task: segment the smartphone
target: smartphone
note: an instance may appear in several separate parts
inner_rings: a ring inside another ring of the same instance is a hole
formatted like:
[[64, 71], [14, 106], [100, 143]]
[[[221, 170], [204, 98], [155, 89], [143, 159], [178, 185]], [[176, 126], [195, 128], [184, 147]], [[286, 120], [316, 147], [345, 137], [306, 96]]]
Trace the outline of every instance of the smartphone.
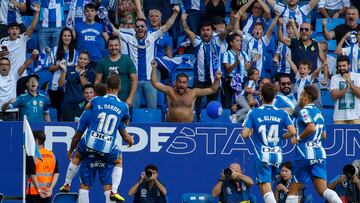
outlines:
[[4, 51], [8, 51], [7, 46], [1, 46], [3, 52]]

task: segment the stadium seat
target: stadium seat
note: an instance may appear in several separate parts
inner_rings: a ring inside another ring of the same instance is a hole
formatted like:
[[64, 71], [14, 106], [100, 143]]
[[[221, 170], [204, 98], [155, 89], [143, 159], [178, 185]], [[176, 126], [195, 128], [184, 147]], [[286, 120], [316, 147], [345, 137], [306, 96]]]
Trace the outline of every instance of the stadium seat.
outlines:
[[51, 121], [57, 121], [57, 109], [53, 108], [49, 108], [49, 112]]
[[322, 112], [322, 114], [325, 120], [325, 123], [326, 125], [333, 124], [333, 119], [334, 109], [323, 109]]
[[160, 109], [156, 109], [140, 108], [136, 108], [132, 110], [132, 114], [131, 119], [132, 117], [132, 122], [145, 123], [143, 122], [150, 123], [158, 123], [162, 121], [162, 113]]
[[231, 113], [230, 109], [223, 109], [223, 113], [222, 114], [219, 118], [215, 119], [210, 118], [207, 113], [207, 111], [208, 110], [204, 109], [201, 111], [200, 118], [200, 122], [203, 123], [231, 123], [229, 117], [231, 114]]
[[211, 195], [207, 193], [186, 193], [182, 195], [181, 199], [181, 203], [215, 203], [215, 202]]
[[322, 104], [324, 107], [325, 108], [335, 109], [334, 108], [334, 101], [329, 91], [321, 91], [321, 94]]
[[78, 195], [78, 193], [70, 192], [68, 193], [60, 193], [56, 194], [53, 200], [53, 203], [77, 203]]
[[[345, 19], [343, 18], [336, 19], [330, 18], [325, 19], [327, 20], [327, 29], [330, 31], [334, 29], [337, 25], [343, 24], [345, 23]], [[315, 32], [318, 33], [323, 33], [322, 24], [322, 22], [323, 18], [318, 18], [316, 21]]]

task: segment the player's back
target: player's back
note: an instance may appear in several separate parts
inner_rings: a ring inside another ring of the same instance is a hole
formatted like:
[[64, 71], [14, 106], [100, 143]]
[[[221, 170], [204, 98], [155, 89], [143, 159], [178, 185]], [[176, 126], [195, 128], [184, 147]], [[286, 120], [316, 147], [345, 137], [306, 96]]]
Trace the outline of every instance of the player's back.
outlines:
[[126, 120], [130, 118], [128, 108], [126, 103], [122, 102], [118, 99], [116, 95], [111, 95], [109, 94], [102, 97], [96, 97], [91, 100], [91, 107], [92, 107], [90, 120], [89, 124], [89, 128], [86, 135], [85, 140], [89, 148], [106, 153], [107, 153], [114, 147], [118, 129], [122, 128], [122, 121]]

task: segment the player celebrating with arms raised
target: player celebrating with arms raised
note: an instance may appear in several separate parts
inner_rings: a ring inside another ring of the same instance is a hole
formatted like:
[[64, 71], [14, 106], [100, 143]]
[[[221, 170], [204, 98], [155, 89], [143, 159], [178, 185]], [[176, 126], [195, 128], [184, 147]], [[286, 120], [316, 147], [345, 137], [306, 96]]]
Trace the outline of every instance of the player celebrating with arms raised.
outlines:
[[325, 125], [324, 119], [320, 111], [313, 103], [314, 101], [318, 99], [318, 92], [315, 86], [310, 85], [305, 86], [300, 96], [300, 102], [299, 104], [302, 109], [300, 111], [296, 123], [298, 131], [296, 138], [292, 138], [292, 143], [296, 145], [296, 158], [295, 158], [293, 171], [295, 183], [291, 184], [286, 203], [298, 203], [298, 192], [307, 181], [311, 178], [318, 194], [326, 199], [329, 203], [342, 203], [342, 202], [336, 193], [332, 190], [327, 188], [326, 152], [322, 146], [321, 140], [326, 138]]
[[[272, 104], [276, 94], [276, 90], [272, 84], [264, 84], [261, 94], [263, 105], [249, 112], [243, 126], [242, 137], [247, 138], [252, 134], [256, 157], [254, 160], [257, 175], [256, 180], [259, 186], [264, 199], [265, 203], [276, 203], [275, 197], [271, 187], [272, 182], [275, 177], [277, 170], [282, 161], [282, 140], [285, 139], [290, 138], [296, 134], [296, 130], [290, 118], [286, 112], [273, 106]], [[283, 129], [289, 130], [284, 134], [282, 134]]]

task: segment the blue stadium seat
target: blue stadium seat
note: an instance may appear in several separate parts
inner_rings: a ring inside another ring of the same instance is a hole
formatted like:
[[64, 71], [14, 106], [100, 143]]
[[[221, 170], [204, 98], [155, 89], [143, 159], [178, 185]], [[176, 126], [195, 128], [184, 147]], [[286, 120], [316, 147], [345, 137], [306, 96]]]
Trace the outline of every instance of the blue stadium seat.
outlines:
[[231, 123], [229, 117], [231, 114], [231, 113], [230, 109], [223, 109], [223, 113], [222, 114], [219, 118], [215, 119], [210, 118], [207, 113], [207, 111], [206, 109], [202, 109], [200, 116], [200, 122], [203, 123]]
[[57, 121], [57, 109], [53, 108], [49, 108], [49, 112], [51, 121]]
[[335, 109], [334, 108], [334, 101], [329, 91], [321, 91], [321, 94], [322, 104], [324, 107], [325, 108]]
[[211, 195], [207, 193], [186, 193], [182, 195], [181, 199], [181, 203], [215, 203], [215, 202]]
[[52, 203], [77, 203], [78, 195], [78, 193], [70, 192], [68, 193], [60, 193], [56, 194], [54, 198]]
[[322, 112], [322, 114], [325, 120], [325, 123], [326, 125], [333, 124], [333, 119], [334, 109], [323, 109]]
[[132, 110], [132, 114], [131, 119], [132, 117], [132, 122], [145, 123], [143, 122], [150, 123], [158, 123], [162, 121], [162, 113], [160, 109], [154, 109], [140, 108], [136, 108]]
[[[337, 25], [343, 24], [345, 23], [345, 19], [343, 18], [336, 19], [330, 18], [325, 19], [327, 20], [327, 29], [330, 31], [334, 29]], [[322, 26], [322, 22], [323, 18], [318, 18], [316, 21], [315, 32], [318, 33], [322, 33], [323, 31]]]

